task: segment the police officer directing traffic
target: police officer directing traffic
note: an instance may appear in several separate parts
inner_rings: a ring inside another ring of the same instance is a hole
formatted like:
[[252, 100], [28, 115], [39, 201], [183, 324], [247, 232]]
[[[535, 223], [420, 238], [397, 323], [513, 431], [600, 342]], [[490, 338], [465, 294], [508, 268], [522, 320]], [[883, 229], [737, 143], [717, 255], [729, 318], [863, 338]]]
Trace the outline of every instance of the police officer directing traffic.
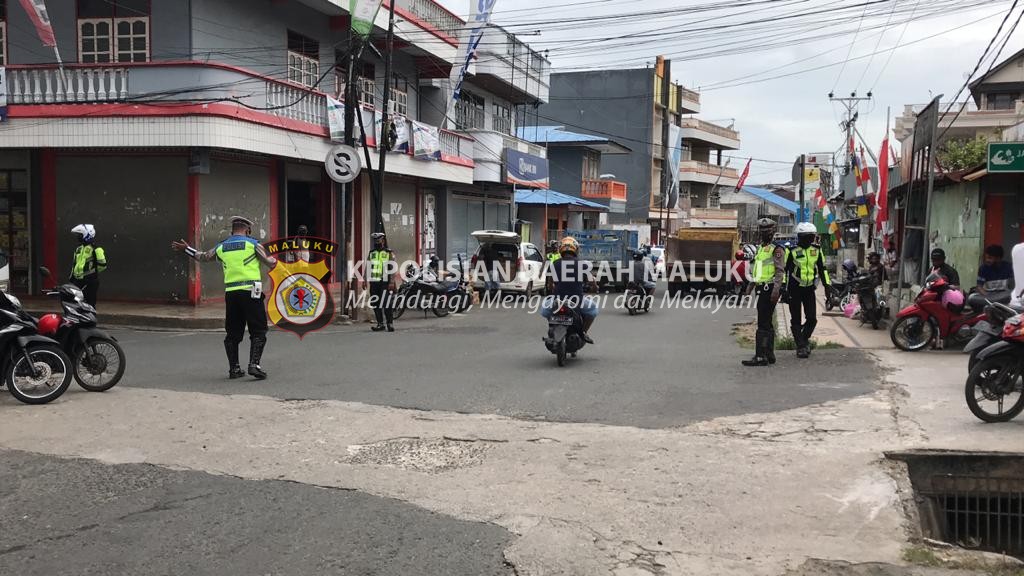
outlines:
[[777, 222], [769, 218], [761, 218], [758, 222], [758, 226], [761, 242], [753, 261], [753, 285], [757, 293], [757, 331], [755, 337], [755, 354], [752, 359], [741, 361], [744, 366], [765, 366], [775, 363], [774, 344], [775, 337], [774, 324], [775, 309], [781, 297], [785, 268], [785, 250], [774, 243]]
[[244, 377], [246, 372], [241, 369], [239, 362], [239, 346], [248, 325], [250, 341], [250, 354], [248, 374], [259, 380], [267, 379], [267, 374], [259, 364], [266, 344], [267, 318], [262, 287], [261, 263], [273, 268], [277, 262], [276, 258], [269, 256], [257, 240], [251, 237], [253, 222], [246, 218], [237, 216], [231, 218], [232, 230], [231, 235], [209, 251], [201, 251], [192, 247], [184, 240], [172, 242], [172, 249], [182, 252], [200, 262], [220, 261], [223, 265], [226, 313], [225, 320], [226, 336], [224, 342], [226, 354], [229, 362], [229, 379]]
[[549, 263], [553, 263], [559, 260], [561, 257], [559, 250], [559, 242], [555, 240], [547, 241], [546, 248], [546, 257]]
[[369, 277], [370, 302], [373, 309], [377, 324], [370, 329], [375, 332], [387, 331], [394, 332], [393, 323], [393, 295], [395, 291], [395, 280], [391, 272], [393, 265], [393, 253], [387, 246], [385, 233], [378, 232], [371, 234], [373, 246], [368, 258], [370, 268]]
[[[817, 324], [816, 299], [815, 293], [819, 279], [823, 284], [827, 298], [831, 290], [831, 281], [825, 266], [823, 254], [819, 246], [813, 245], [817, 232], [816, 228], [812, 223], [804, 222], [796, 225], [797, 246], [788, 252], [786, 264], [786, 272], [788, 279], [788, 292], [792, 334], [796, 344], [796, 354], [798, 358], [808, 358], [810, 354], [810, 339]], [[801, 311], [804, 317], [801, 322]]]

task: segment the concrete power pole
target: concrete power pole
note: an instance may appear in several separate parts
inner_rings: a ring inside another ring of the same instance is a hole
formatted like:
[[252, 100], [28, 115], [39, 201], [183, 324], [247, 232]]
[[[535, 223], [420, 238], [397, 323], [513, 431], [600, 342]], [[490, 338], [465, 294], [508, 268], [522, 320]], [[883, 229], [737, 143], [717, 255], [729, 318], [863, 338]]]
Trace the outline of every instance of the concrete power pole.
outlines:
[[661, 103], [664, 107], [662, 125], [662, 142], [663, 148], [662, 171], [661, 234], [665, 236], [661, 238], [662, 245], [667, 241], [668, 229], [666, 216], [671, 189], [674, 181], [669, 172], [669, 156], [673, 147], [669, 143], [670, 109], [671, 74], [671, 60], [663, 60], [661, 84]]

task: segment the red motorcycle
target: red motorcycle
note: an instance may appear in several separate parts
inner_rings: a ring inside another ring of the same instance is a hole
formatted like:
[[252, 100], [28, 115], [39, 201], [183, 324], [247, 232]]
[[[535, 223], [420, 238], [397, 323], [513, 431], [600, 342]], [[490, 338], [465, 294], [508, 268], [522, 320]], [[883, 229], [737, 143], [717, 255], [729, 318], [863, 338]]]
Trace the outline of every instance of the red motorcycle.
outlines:
[[973, 335], [972, 327], [986, 319], [984, 308], [987, 302], [984, 298], [971, 298], [966, 305], [953, 306], [943, 302], [943, 296], [946, 290], [956, 290], [944, 277], [930, 277], [925, 287], [917, 297], [914, 303], [900, 311], [890, 331], [891, 340], [897, 348], [910, 352], [920, 351], [933, 342], [940, 346], [951, 337], [970, 339]]

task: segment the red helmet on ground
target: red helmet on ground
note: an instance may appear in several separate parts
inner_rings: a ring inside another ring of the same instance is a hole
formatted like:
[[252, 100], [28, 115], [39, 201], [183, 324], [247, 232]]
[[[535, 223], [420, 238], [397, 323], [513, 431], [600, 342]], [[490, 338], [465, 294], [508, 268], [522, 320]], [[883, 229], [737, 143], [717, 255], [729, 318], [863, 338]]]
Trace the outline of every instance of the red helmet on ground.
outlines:
[[38, 331], [40, 334], [50, 336], [56, 334], [60, 326], [61, 320], [60, 316], [56, 314], [46, 314], [39, 319], [38, 326]]

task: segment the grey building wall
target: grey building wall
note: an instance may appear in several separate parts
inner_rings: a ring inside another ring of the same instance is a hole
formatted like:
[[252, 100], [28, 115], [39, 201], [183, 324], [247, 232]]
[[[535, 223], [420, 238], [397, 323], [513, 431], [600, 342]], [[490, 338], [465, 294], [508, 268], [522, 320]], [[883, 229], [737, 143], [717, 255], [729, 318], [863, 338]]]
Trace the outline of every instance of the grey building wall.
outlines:
[[188, 262], [184, 257], [169, 250], [169, 241], [185, 234], [188, 226], [187, 191], [187, 160], [186, 156], [109, 156], [60, 154], [56, 160], [58, 269], [54, 276], [62, 279], [70, 272], [76, 243], [69, 230], [78, 223], [91, 223], [97, 227], [97, 243], [106, 250], [109, 268], [101, 275], [100, 308], [104, 299], [124, 298], [169, 301], [176, 296], [183, 300], [187, 299]]
[[[216, 3], [210, 0], [156, 0], [151, 3], [151, 60], [187, 59], [191, 51], [189, 17], [191, 8]], [[34, 64], [55, 63], [55, 57], [52, 49], [41, 45], [35, 29], [19, 2], [9, 0], [7, 4], [8, 64]], [[73, 0], [58, 0], [46, 4], [62, 58], [65, 62], [78, 62], [77, 3]]]
[[660, 131], [655, 139], [653, 131], [654, 101], [654, 69], [635, 69], [631, 70], [610, 70], [551, 74], [551, 102], [540, 107], [539, 112], [541, 123], [565, 126], [567, 130], [577, 130], [608, 136], [621, 142], [633, 150], [630, 154], [603, 156], [601, 164], [601, 173], [609, 173], [628, 185], [627, 213], [623, 215], [609, 214], [610, 223], [620, 223], [625, 220], [646, 222], [649, 210], [653, 158], [651, 142], [660, 140]]
[[[261, 242], [269, 240], [271, 230], [269, 208], [270, 192], [268, 167], [256, 164], [237, 162], [213, 158], [211, 162], [209, 174], [199, 176], [200, 222], [200, 233], [197, 243], [202, 249], [209, 249], [231, 234], [230, 217], [239, 214], [254, 221], [253, 236]], [[223, 297], [223, 274], [218, 263], [201, 264], [202, 298]], [[178, 194], [187, 199], [184, 190]], [[269, 290], [266, 277], [263, 284]]]
[[548, 152], [551, 186], [553, 190], [581, 198], [582, 189], [581, 189], [584, 149], [580, 148], [556, 147], [550, 147]]

